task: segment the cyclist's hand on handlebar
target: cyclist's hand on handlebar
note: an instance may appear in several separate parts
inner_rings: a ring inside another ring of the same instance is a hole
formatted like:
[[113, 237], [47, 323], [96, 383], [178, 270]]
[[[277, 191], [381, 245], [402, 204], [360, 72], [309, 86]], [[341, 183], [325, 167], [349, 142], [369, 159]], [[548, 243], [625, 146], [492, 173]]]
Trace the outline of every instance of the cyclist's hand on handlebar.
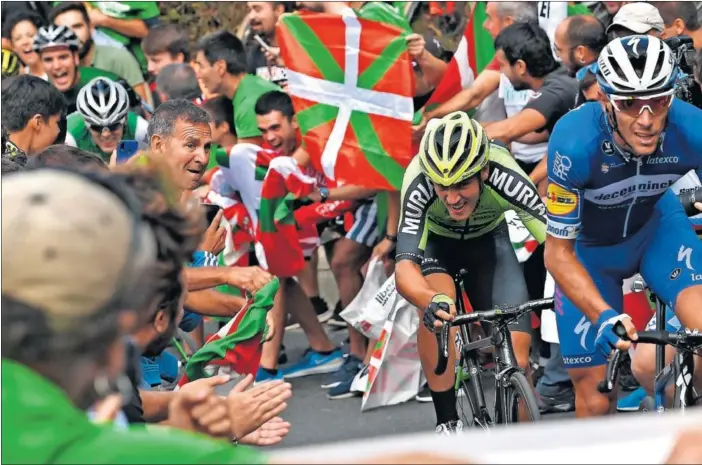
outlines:
[[694, 206], [698, 211], [702, 212], [702, 202], [696, 202], [695, 201]]
[[437, 294], [433, 296], [430, 306], [425, 310], [423, 320], [424, 325], [430, 332], [434, 332], [442, 327], [445, 321], [453, 321], [456, 314], [455, 302], [447, 294]]
[[620, 321], [626, 330], [629, 339], [634, 341], [638, 339], [636, 330], [630, 317], [625, 314], [619, 314], [611, 308], [601, 313], [595, 325], [598, 329], [596, 336], [595, 345], [605, 357], [608, 357], [615, 348], [626, 351], [631, 347], [631, 342], [623, 340], [614, 332], [614, 327], [616, 323]]

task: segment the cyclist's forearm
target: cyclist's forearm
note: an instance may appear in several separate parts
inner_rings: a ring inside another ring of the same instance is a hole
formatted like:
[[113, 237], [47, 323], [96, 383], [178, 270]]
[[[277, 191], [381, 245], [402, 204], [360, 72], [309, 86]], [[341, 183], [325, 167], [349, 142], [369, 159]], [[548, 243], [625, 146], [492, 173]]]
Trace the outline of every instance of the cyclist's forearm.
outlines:
[[196, 268], [185, 268], [186, 285], [189, 292], [193, 292], [205, 289], [209, 289], [223, 284], [227, 284], [227, 267], [200, 267]]
[[241, 309], [245, 303], [245, 299], [243, 297], [227, 294], [211, 289], [206, 289], [194, 292], [189, 292], [186, 299], [185, 306], [192, 312], [207, 316], [220, 317], [231, 317], [237, 314]]
[[416, 307], [421, 311], [427, 308], [430, 304], [433, 297], [437, 292], [429, 287], [428, 283], [421, 273], [421, 266], [409, 260], [401, 260], [397, 262], [395, 269], [396, 275], [396, 287], [399, 294], [407, 300], [411, 304]]
[[591, 321], [595, 322], [603, 311], [612, 308], [602, 297], [590, 275], [576, 256], [574, 249], [564, 247], [558, 244], [559, 240], [548, 236], [546, 240], [545, 253], [545, 263], [546, 267], [563, 293], [570, 299], [572, 303], [586, 315]]
[[400, 204], [401, 200], [399, 191], [392, 191], [388, 193], [387, 206], [387, 221], [386, 234], [393, 236], [397, 236], [399, 219], [400, 215]]

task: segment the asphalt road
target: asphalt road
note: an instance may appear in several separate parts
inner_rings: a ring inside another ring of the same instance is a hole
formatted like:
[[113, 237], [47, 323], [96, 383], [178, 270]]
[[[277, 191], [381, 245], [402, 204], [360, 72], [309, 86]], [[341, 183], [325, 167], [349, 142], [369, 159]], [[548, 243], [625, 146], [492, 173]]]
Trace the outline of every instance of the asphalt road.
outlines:
[[[325, 375], [320, 375], [289, 380], [293, 387], [293, 396], [283, 417], [293, 425], [287, 438], [275, 448], [313, 445], [354, 439], [375, 438], [382, 436], [431, 431], [433, 430], [435, 417], [432, 403], [419, 403], [413, 400], [404, 404], [361, 412], [361, 398], [334, 400], [327, 399], [325, 390], [319, 387]], [[306, 339], [301, 330], [286, 331], [285, 344], [289, 360], [293, 362], [297, 360], [307, 346]], [[340, 345], [345, 337], [346, 331], [328, 331], [334, 341]], [[544, 420], [551, 421], [575, 416], [571, 414], [544, 415]], [[493, 394], [489, 382], [486, 378], [484, 385], [486, 389], [490, 388], [488, 395], [491, 406]]]

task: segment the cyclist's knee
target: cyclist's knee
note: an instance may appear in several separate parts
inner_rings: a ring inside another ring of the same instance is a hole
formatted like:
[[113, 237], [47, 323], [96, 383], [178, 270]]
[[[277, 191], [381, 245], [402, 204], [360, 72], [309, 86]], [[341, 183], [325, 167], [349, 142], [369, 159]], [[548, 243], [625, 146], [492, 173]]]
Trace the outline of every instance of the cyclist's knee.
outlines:
[[655, 376], [655, 346], [641, 344], [636, 350], [631, 360], [631, 370], [634, 377], [640, 384], [646, 388], [653, 385], [653, 380]]
[[593, 367], [588, 369], [573, 369], [569, 370], [569, 374], [573, 382], [577, 404], [576, 407], [578, 416], [586, 417], [597, 416], [602, 416], [612, 412], [615, 404], [614, 397], [602, 394], [597, 389], [597, 385], [605, 378], [604, 367]]

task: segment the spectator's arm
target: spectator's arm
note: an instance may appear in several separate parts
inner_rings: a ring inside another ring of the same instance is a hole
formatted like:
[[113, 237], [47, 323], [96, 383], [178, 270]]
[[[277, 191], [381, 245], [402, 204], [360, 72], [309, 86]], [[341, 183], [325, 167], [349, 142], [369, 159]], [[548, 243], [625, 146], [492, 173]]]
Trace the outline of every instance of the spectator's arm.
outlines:
[[223, 293], [212, 289], [207, 289], [194, 292], [189, 292], [186, 299], [185, 306], [192, 312], [207, 316], [226, 317], [231, 317], [238, 313], [244, 305], [246, 300], [242, 297]]
[[546, 118], [539, 112], [533, 109], [525, 108], [517, 114], [504, 120], [489, 125], [486, 129], [487, 136], [491, 139], [500, 140], [506, 144], [508, 144], [517, 139], [539, 129], [543, 128], [547, 122]]
[[493, 92], [498, 89], [500, 81], [500, 72], [484, 69], [469, 88], [464, 89], [449, 100], [432, 111], [426, 113], [424, 117], [428, 120], [435, 118], [439, 118], [456, 111], [468, 111], [476, 107], [487, 97]]
[[140, 19], [120, 19], [111, 17], [96, 9], [89, 10], [91, 22], [94, 26], [111, 29], [126, 36], [141, 39], [145, 38], [149, 29], [145, 21]]
[[545, 155], [538, 164], [537, 164], [529, 175], [532, 180], [535, 184], [538, 184], [546, 178], [548, 173], [548, 157]]
[[142, 101], [151, 105], [153, 104], [150, 91], [147, 85], [143, 81], [141, 84], [133, 85], [133, 90], [138, 94]]
[[430, 87], [435, 88], [439, 83], [443, 77], [448, 64], [425, 50], [416, 60], [422, 72], [425, 81]]
[[295, 151], [292, 156], [296, 160], [298, 164], [301, 168], [306, 167], [310, 161], [310, 157], [308, 153], [301, 145]]
[[541, 132], [532, 132], [521, 137], [514, 141], [524, 144], [535, 144], [542, 143], [548, 141], [549, 137], [549, 131], [545, 130]]
[[139, 389], [139, 394], [142, 400], [143, 416], [147, 423], [158, 423], [167, 420], [169, 411], [169, 405], [171, 401], [175, 396], [175, 392], [145, 390]]
[[196, 268], [185, 268], [186, 286], [189, 292], [194, 292], [218, 286], [223, 284], [227, 284], [227, 279], [228, 267], [223, 267], [203, 266]]
[[400, 191], [392, 191], [388, 193], [387, 208], [387, 219], [386, 234], [393, 236], [397, 236], [397, 232], [398, 228], [400, 212], [400, 199], [401, 201]]
[[359, 186], [348, 185], [329, 189], [329, 195], [328, 200], [332, 201], [349, 200], [362, 200], [371, 197], [380, 191], [377, 189], [371, 189]]

